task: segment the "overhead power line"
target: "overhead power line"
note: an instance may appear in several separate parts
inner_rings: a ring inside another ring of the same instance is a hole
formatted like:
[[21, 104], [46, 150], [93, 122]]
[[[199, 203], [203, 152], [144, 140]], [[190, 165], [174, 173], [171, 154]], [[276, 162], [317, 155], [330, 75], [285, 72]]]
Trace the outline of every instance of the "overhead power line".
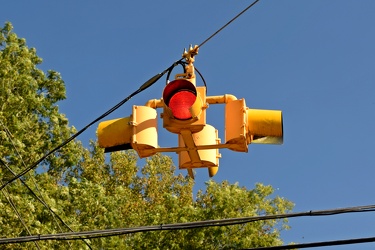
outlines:
[[355, 244], [366, 243], [375, 242], [375, 237], [370, 237], [366, 238], [360, 238], [350, 239], [338, 240], [330, 241], [318, 242], [304, 243], [287, 245], [268, 247], [253, 248], [243, 249], [246, 250], [282, 250], [291, 249], [312, 248], [316, 247], [333, 246], [344, 245]]
[[[66, 223], [59, 215], [55, 213], [45, 201], [32, 175], [30, 175], [31, 178], [34, 183], [37, 190], [39, 191], [40, 197], [31, 189], [24, 180], [20, 179], [19, 180], [29, 191], [50, 213], [57, 225], [61, 232], [63, 232], [63, 231], [60, 225], [57, 221], [56, 218], [71, 231], [74, 232], [70, 226], [66, 224]], [[16, 153], [20, 159], [23, 165], [26, 167], [26, 165], [14, 142], [13, 142], [11, 133], [6, 125], [0, 120], [0, 125], [2, 125], [7, 134], [8, 138], [12, 145]], [[15, 176], [16, 176], [16, 174], [0, 157], [0, 163], [11, 173]], [[83, 240], [86, 245], [87, 245], [89, 249], [92, 249], [89, 243], [84, 240]], [[20, 219], [21, 221], [27, 231], [29, 232], [24, 222]], [[69, 241], [68, 243], [71, 249], [71, 247]], [[0, 191], [3, 191], [7, 189], [4, 189]], [[39, 249], [40, 249], [38, 245], [37, 247]], [[31, 235], [31, 233], [28, 234]]]
[[[369, 205], [367, 206], [362, 206], [343, 208], [326, 210], [322, 210], [302, 212], [273, 215], [258, 216], [238, 218], [234, 218], [215, 220], [211, 220], [194, 222], [167, 224], [129, 228], [123, 228], [99, 230], [76, 232], [72, 232], [52, 234], [27, 236], [12, 238], [8, 238], [0, 239], [0, 244], [8, 244], [34, 241], [55, 240], [76, 240], [109, 237], [134, 233], [155, 231], [178, 230], [183, 230], [200, 228], [209, 227], [226, 226], [249, 223], [257, 221], [272, 220], [296, 217], [317, 216], [326, 216], [349, 213], [364, 212], [375, 212], [375, 205]], [[297, 248], [294, 244], [293, 248]]]
[[[49, 156], [58, 150], [66, 145], [77, 137], [85, 131], [94, 124], [110, 114], [116, 110], [128, 101], [133, 97], [152, 85], [162, 77], [166, 73], [172, 69], [175, 65], [184, 59], [180, 59], [174, 63], [168, 68], [162, 72], [157, 74], [144, 83], [140, 88], [121, 101], [106, 112], [91, 122], [83, 128], [69, 138], [53, 149], [47, 153], [34, 163], [9, 180], [4, 182], [0, 187], [0, 191], [6, 186], [24, 175], [36, 167]], [[197, 46], [200, 47], [206, 43], [226, 27], [258, 2], [260, 0], [256, 0], [247, 7], [237, 15], [210, 36], [199, 45]]]
[[[9, 193], [7, 195], [7, 193], [6, 189], [1, 190], [1, 191], [6, 199], [8, 200], [8, 202], [16, 214], [21, 223], [28, 233], [30, 235], [32, 235], [28, 227], [22, 217], [15, 205]], [[34, 242], [35, 245], [38, 250], [40, 250], [39, 244], [36, 242]]]
[[247, 7], [237, 15], [228, 22], [215, 32], [209, 37], [200, 44], [198, 45], [199, 49], [201, 47], [207, 42], [220, 32], [235, 20], [252, 7], [258, 2], [260, 1], [258, 0], [256, 0]]
[[163, 72], [158, 74], [151, 78], [142, 85], [142, 86], [127, 97], [114, 106], [106, 112], [100, 116], [98, 117], [76, 133], [49, 152], [42, 157], [33, 164], [30, 166], [26, 168], [18, 174], [13, 177], [9, 180], [4, 183], [0, 186], [0, 190], [1, 190], [9, 184], [18, 179], [33, 169], [37, 167], [39, 163], [40, 163], [55, 152], [66, 145], [77, 137], [94, 124], [110, 114], [120, 107], [134, 96], [149, 87], [163, 76], [170, 68], [169, 68], [164, 71]]

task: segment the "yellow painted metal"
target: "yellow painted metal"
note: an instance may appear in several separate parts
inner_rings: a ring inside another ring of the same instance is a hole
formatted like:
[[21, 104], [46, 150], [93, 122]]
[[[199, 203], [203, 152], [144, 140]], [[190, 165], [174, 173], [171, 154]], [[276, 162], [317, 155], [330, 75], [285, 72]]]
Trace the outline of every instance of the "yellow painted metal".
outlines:
[[135, 149], [140, 157], [146, 157], [154, 154], [155, 152], [148, 149], [153, 149], [157, 147], [157, 114], [155, 109], [144, 106], [133, 106], [133, 114], [129, 117], [115, 119], [99, 123], [97, 131], [98, 141], [100, 147], [105, 148], [105, 152], [110, 152], [129, 149]]
[[[106, 152], [135, 148], [140, 157], [147, 157], [159, 152], [177, 152], [179, 156], [179, 168], [188, 170], [189, 177], [194, 178], [193, 168], [208, 168], [209, 176], [214, 176], [218, 170], [220, 154], [218, 149], [225, 148], [240, 152], [248, 152], [248, 144], [252, 143], [273, 144], [283, 144], [283, 127], [282, 112], [278, 110], [263, 110], [247, 108], [244, 98], [239, 100], [234, 96], [227, 94], [219, 96], [206, 96], [206, 87], [196, 87], [196, 80], [194, 63], [199, 47], [195, 46], [184, 52], [182, 56], [186, 61], [184, 72], [175, 76], [175, 81], [168, 84], [163, 91], [163, 98], [150, 100], [143, 106], [133, 106], [132, 116], [103, 122], [99, 124], [97, 132], [98, 136], [99, 146], [105, 148]], [[206, 124], [206, 110], [209, 104], [225, 104], [225, 144], [221, 144], [217, 131], [213, 126]], [[172, 111], [167, 105], [174, 94], [181, 90], [188, 91], [195, 94], [195, 101], [187, 113], [185, 109], [182, 117], [174, 110], [175, 118]], [[164, 127], [170, 132], [178, 134], [178, 147], [159, 148], [157, 142], [157, 108], [163, 108], [162, 118]], [[182, 120], [191, 116], [190, 119]]]
[[[192, 133], [196, 133], [202, 130], [206, 123], [206, 114], [205, 110], [207, 109], [206, 96], [206, 87], [196, 87], [196, 78], [194, 65], [195, 57], [198, 53], [199, 48], [197, 45], [193, 47], [191, 45], [188, 51], [184, 50], [182, 57], [185, 59], [186, 63], [184, 73], [176, 74], [175, 81], [173, 81], [166, 86], [163, 92], [164, 111], [161, 116], [163, 119], [163, 127], [167, 129], [170, 132], [180, 134], [181, 131], [187, 129]], [[177, 88], [181, 88], [186, 89], [190, 91], [196, 95], [195, 103], [190, 107], [189, 111], [191, 115], [191, 119], [182, 120], [176, 119], [173, 115], [170, 109], [166, 104], [168, 104], [169, 100]]]
[[[188, 154], [189, 158], [188, 162], [193, 166], [196, 167], [202, 167], [202, 162], [199, 154], [198, 153], [193, 135], [190, 130], [185, 129], [180, 131], [179, 142], [179, 146], [182, 147], [186, 146], [186, 151], [181, 152], [182, 156], [186, 153]], [[180, 168], [187, 168], [182, 166], [181, 161], [180, 164]], [[195, 137], [198, 134], [194, 134]]]
[[155, 109], [149, 107], [143, 106], [133, 106], [133, 117], [132, 115], [133, 135], [132, 146], [138, 153], [141, 158], [149, 156], [153, 154], [148, 154], [146, 149], [152, 148], [156, 148], [158, 146], [157, 127], [157, 113]]
[[247, 146], [250, 142], [247, 136], [247, 109], [246, 104], [244, 99], [239, 99], [241, 100], [236, 100], [229, 102], [225, 105], [225, 143], [230, 145], [229, 149], [240, 152], [248, 152], [248, 146]]
[[131, 144], [132, 140], [133, 130], [131, 124], [130, 126], [131, 117], [122, 118], [105, 121], [99, 123], [97, 131], [98, 143], [101, 148], [105, 148], [105, 152], [109, 152], [128, 149], [132, 148]]
[[[218, 171], [219, 167], [219, 159], [221, 156], [220, 152], [219, 154], [219, 150], [217, 147], [216, 152], [216, 157], [217, 159], [216, 166], [212, 167], [208, 167], [209, 178], [210, 177], [212, 177], [216, 175]], [[218, 131], [219, 130], [215, 129], [216, 137], [216, 144], [220, 144], [221, 141], [220, 140], [218, 136]]]
[[[184, 144], [183, 147], [161, 147], [149, 149], [146, 150], [155, 153], [171, 152], [175, 152], [178, 153], [184, 151], [186, 151], [186, 147]], [[221, 149], [230, 148], [231, 146], [232, 145], [225, 144], [221, 144], [221, 143], [218, 144], [214, 143], [216, 144], [204, 145], [196, 145], [197, 150], [204, 150], [217, 149]], [[219, 141], [220, 142], [220, 139], [218, 139]]]
[[149, 100], [145, 105], [145, 106], [150, 107], [156, 109], [156, 108], [160, 108], [164, 107], [164, 103], [163, 103], [162, 99], [151, 99], [153, 100]]
[[278, 110], [271, 110], [251, 109], [247, 109], [248, 123], [248, 132], [251, 136], [251, 143], [266, 144], [283, 144], [283, 124], [282, 111]]
[[206, 87], [196, 87], [196, 92], [197, 94], [196, 99], [190, 110], [191, 115], [192, 113], [192, 118], [187, 120], [179, 120], [174, 118], [170, 109], [164, 103], [164, 110], [161, 116], [163, 119], [163, 127], [170, 132], [174, 133], [179, 134], [181, 130], [188, 129], [193, 133], [201, 131], [204, 127], [206, 123], [206, 111], [207, 107], [206, 100]]
[[182, 130], [179, 136], [179, 147], [185, 150], [179, 152], [179, 168], [182, 169], [198, 168], [207, 167], [212, 169], [210, 170], [212, 174], [216, 174], [219, 161], [220, 155], [217, 148], [197, 150], [200, 145], [216, 145], [220, 143], [220, 141], [217, 136], [217, 131], [214, 127], [210, 125], [206, 125], [202, 131], [193, 134], [188, 130]]
[[187, 169], [188, 174], [190, 177], [190, 178], [194, 179], [194, 174], [193, 169]]
[[237, 100], [237, 99], [234, 95], [226, 94], [225, 95], [217, 96], [207, 96], [206, 98], [206, 102], [209, 104], [222, 104], [229, 103], [229, 102]]
[[[205, 102], [206, 102], [205, 108], [206, 107], [207, 109], [207, 104], [224, 104], [238, 99], [233, 95], [227, 94], [219, 96], [206, 96]], [[148, 101], [147, 101], [145, 105], [146, 106], [156, 109], [157, 108], [163, 108], [165, 104], [164, 103], [162, 99], [152, 99]], [[198, 88], [198, 92], [201, 93], [203, 90], [205, 95], [206, 91], [205, 87], [196, 87]], [[202, 98], [202, 103], [204, 100], [204, 98]], [[202, 88], [202, 90], [199, 89]]]
[[184, 52], [182, 55], [182, 56], [185, 60], [187, 63], [187, 65], [185, 67], [184, 73], [176, 74], [175, 79], [184, 79], [188, 80], [194, 84], [194, 86], [196, 86], [196, 82], [195, 69], [193, 64], [195, 60], [195, 57], [198, 53], [199, 48], [196, 44], [194, 47], [190, 46], [189, 51], [184, 50]]

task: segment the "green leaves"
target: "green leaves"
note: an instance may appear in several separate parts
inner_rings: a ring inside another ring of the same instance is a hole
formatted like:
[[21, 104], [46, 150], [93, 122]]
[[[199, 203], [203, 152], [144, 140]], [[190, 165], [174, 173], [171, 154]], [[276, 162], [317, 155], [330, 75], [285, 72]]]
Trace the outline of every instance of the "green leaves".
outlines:
[[[13, 170], [17, 172], [34, 162], [47, 152], [72, 134], [72, 129], [68, 127], [68, 121], [63, 114], [59, 113], [58, 107], [56, 102], [65, 99], [65, 86], [60, 74], [52, 70], [48, 71], [47, 75], [41, 70], [36, 67], [42, 61], [36, 54], [36, 50], [27, 48], [26, 39], [20, 38], [12, 31], [13, 27], [10, 23], [6, 23], [4, 28], [0, 29], [0, 42], [1, 46], [0, 61], [0, 120], [2, 124], [0, 128], [2, 132], [1, 138], [2, 142], [0, 146], [0, 157], [6, 160]], [[52, 157], [45, 162], [51, 173], [57, 178], [62, 178], [64, 172], [71, 166], [78, 162], [79, 156], [76, 154], [80, 144], [72, 142], [62, 152], [55, 154], [60, 160], [55, 159]], [[3, 136], [5, 131], [8, 136]]]
[[[48, 204], [48, 209], [19, 180], [6, 187], [0, 195], [0, 237], [16, 237], [28, 234], [10, 203], [11, 199], [32, 234], [48, 234], [72, 230], [76, 231], [143, 226], [251, 216], [284, 213], [292, 209], [293, 204], [283, 198], [274, 196], [272, 187], [256, 184], [252, 191], [236, 183], [208, 181], [203, 189], [193, 194], [194, 181], [187, 176], [177, 175], [171, 158], [160, 154], [147, 158], [144, 166], [138, 166], [138, 157], [134, 151], [116, 152], [107, 157], [95, 142], [91, 142], [89, 149], [85, 149], [79, 141], [72, 141], [41, 163], [44, 169], [29, 173], [22, 178], [38, 197]], [[69, 127], [68, 120], [58, 109], [57, 102], [65, 99], [65, 86], [60, 74], [52, 70], [45, 73], [36, 66], [43, 61], [37, 55], [35, 49], [27, 47], [25, 39], [17, 37], [10, 22], [0, 29], [0, 158], [4, 163], [0, 169], [0, 177], [3, 182], [13, 176], [7, 167], [16, 173], [29, 166], [50, 150], [71, 136], [75, 131], [74, 127]], [[280, 231], [287, 228], [286, 221], [259, 221], [242, 225], [202, 228], [187, 230], [161, 231], [132, 234], [114, 237], [93, 239], [89, 241], [94, 249], [222, 249], [242, 248], [277, 245], [281, 244]], [[88, 249], [83, 241], [76, 241], [51, 241], [38, 243], [42, 249]], [[14, 245], [5, 245], [9, 249], [26, 249], [35, 246], [32, 242]], [[50, 210], [60, 217], [59, 219]]]

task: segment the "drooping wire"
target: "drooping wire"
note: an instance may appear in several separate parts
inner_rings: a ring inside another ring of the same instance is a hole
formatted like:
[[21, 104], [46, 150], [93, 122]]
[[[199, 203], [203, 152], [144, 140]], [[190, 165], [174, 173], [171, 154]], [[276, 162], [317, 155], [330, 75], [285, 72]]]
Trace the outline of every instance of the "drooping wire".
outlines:
[[[4, 196], [8, 201], [8, 202], [16, 214], [21, 223], [26, 230], [29, 235], [32, 236], [31, 232], [26, 224], [18, 210], [15, 205], [9, 193], [7, 195], [7, 193], [6, 189], [2, 189], [4, 190], [1, 190]], [[36, 248], [40, 250], [39, 244], [36, 240], [34, 243], [36, 247]]]
[[[74, 232], [64, 221], [60, 216], [55, 213], [45, 201], [41, 192], [38, 187], [37, 182], [36, 184], [35, 180], [31, 174], [30, 177], [40, 195], [40, 198], [27, 184], [27, 183], [20, 178], [21, 183], [25, 186], [34, 197], [48, 210], [61, 232], [63, 232], [63, 231], [59, 223], [57, 222], [56, 217], [60, 220], [61, 223], [67, 227], [70, 231]], [[26, 167], [27, 167], [20, 153], [15, 145], [15, 143], [13, 142], [11, 133], [6, 125], [0, 119], [0, 124], [4, 129], [5, 130], [9, 140], [11, 143], [16, 153], [21, 160], [22, 164]], [[10, 172], [15, 176], [16, 175], [14, 171], [0, 158], [0, 163]], [[88, 242], [87, 243], [84, 239], [83, 242], [90, 248], [88, 249], [92, 249]], [[68, 243], [70, 248], [72, 247], [71, 246], [69, 242]]]
[[180, 60], [175, 63], [175, 64], [170, 67], [170, 69], [167, 74], [166, 79], [166, 85], [169, 84], [170, 80], [169, 82], [170, 76], [171, 74], [175, 66], [176, 67], [177, 65], [181, 65], [183, 69], [184, 73], [186, 73], [185, 66], [184, 68], [185, 64], [183, 61], [183, 59]]
[[215, 32], [209, 37], [197, 46], [200, 48], [201, 47], [207, 42], [215, 36], [230, 24], [235, 20], [249, 9], [255, 5], [260, 0], [256, 0], [247, 7], [237, 15], [228, 22]]
[[[55, 216], [52, 218], [56, 219], [56, 218], [66, 227], [72, 232], [75, 232], [71, 227], [64, 222], [62, 218], [51, 209], [46, 202], [38, 197], [33, 190], [29, 187], [25, 181], [20, 178], [19, 179], [21, 182], [29, 191], [35, 198], [49, 210], [49, 212], [53, 214]], [[13, 173], [13, 170], [9, 168], [9, 167], [0, 157], [0, 162], [3, 166], [7, 168], [7, 170], [11, 172], [14, 176], [16, 175], [14, 171]], [[86, 239], [82, 239], [83, 242], [87, 245], [89, 249], [92, 249], [89, 243], [84, 240]], [[61, 231], [61, 228], [60, 229]], [[69, 245], [70, 247], [70, 244]]]
[[356, 238], [352, 239], [336, 240], [332, 241], [314, 242], [306, 243], [294, 244], [278, 246], [265, 247], [251, 248], [247, 248], [243, 250], [275, 250], [296, 249], [309, 248], [318, 247], [331, 246], [346, 245], [353, 244], [368, 243], [375, 242], [375, 237], [369, 237], [365, 238]]
[[[27, 167], [21, 155], [12, 139], [12, 135], [7, 126], [0, 120], [0, 124], [4, 129], [6, 132], [6, 134], [14, 149], [17, 155], [20, 159], [21, 160], [22, 164], [25, 168]], [[49, 210], [53, 217], [55, 221], [56, 222], [57, 222], [55, 217], [54, 217], [52, 212], [51, 211], [50, 207], [46, 204], [42, 194], [38, 187], [37, 182], [36, 184], [35, 180], [32, 175], [29, 175], [34, 184], [37, 191], [38, 191], [41, 198], [38, 197], [35, 192], [32, 191], [33, 196], [36, 197], [37, 197], [38, 202], [39, 200], [44, 201], [40, 203], [42, 204]], [[15, 172], [12, 171], [9, 166], [2, 161], [1, 163], [8, 169], [8, 171], [15, 175]], [[28, 186], [26, 182], [22, 181], [21, 183], [25, 186], [30, 190], [32, 189]], [[57, 223], [57, 224], [61, 231], [63, 231], [62, 230], [59, 224]]]
[[[73, 140], [86, 130], [92, 125], [105, 117], [117, 109], [125, 103], [134, 96], [139, 93], [146, 89], [152, 85], [164, 75], [165, 73], [170, 71], [176, 64], [176, 63], [180, 62], [184, 59], [181, 58], [171, 66], [162, 72], [154, 76], [147, 81], [137, 90], [131, 94], [109, 110], [97, 118], [75, 134], [73, 135], [55, 148], [46, 154], [29, 167], [23, 170], [23, 171], [0, 186], [0, 191], [7, 185], [11, 183], [25, 174], [31, 170], [37, 167], [39, 163], [40, 163], [44, 160], [49, 156]], [[201, 47], [220, 32], [240, 16], [245, 12], [256, 4], [260, 0], [256, 0], [247, 7], [214, 33], [201, 43], [197, 46], [200, 48]]]
[[[194, 68], [197, 73], [198, 73], [202, 80], [205, 87], [206, 87], [206, 92], [207, 90], [207, 85], [205, 80], [203, 76], [200, 72], [195, 66]], [[179, 64], [183, 67], [184, 73], [186, 72], [185, 67], [187, 63], [181, 60], [177, 62], [176, 63], [176, 67], [178, 63]], [[169, 81], [171, 73], [172, 73], [174, 66], [168, 73], [166, 79], [166, 84], [167, 84], [171, 81]]]
[[[8, 244], [34, 241], [49, 240], [75, 240], [83, 238], [88, 239], [109, 237], [143, 232], [158, 231], [181, 230], [195, 229], [199, 228], [212, 227], [236, 225], [244, 224], [258, 221], [275, 220], [287, 218], [291, 218], [311, 216], [328, 216], [348, 213], [369, 212], [375, 212], [375, 205], [370, 205], [366, 206], [360, 206], [344, 208], [325, 210], [312, 211], [292, 213], [271, 215], [254, 216], [250, 217], [235, 218], [211, 220], [192, 222], [169, 224], [165, 224], [150, 226], [146, 226], [130, 228], [125, 228], [109, 229], [89, 231], [40, 235], [27, 236], [21, 237], [0, 239], [0, 244]], [[357, 241], [357, 243], [368, 242], [375, 242], [375, 237], [370, 238], [354, 239], [349, 241]], [[280, 249], [291, 249], [296, 248], [296, 244], [291, 248], [277, 248]], [[273, 248], [264, 248], [268, 250]]]
[[144, 83], [142, 86], [127, 97], [114, 106], [106, 112], [98, 117], [76, 133], [56, 147], [47, 153], [29, 167], [25, 168], [23, 171], [4, 183], [0, 187], [0, 191], [6, 186], [24, 175], [33, 169], [37, 167], [39, 163], [40, 163], [52, 154], [69, 143], [81, 134], [91, 126], [97, 122], [110, 114], [116, 110], [133, 97], [146, 89], [152, 85], [162, 77], [162, 76], [173, 68], [177, 62], [183, 60], [181, 59], [162, 72], [157, 74]]
[[198, 73], [202, 80], [204, 85], [206, 88], [206, 93], [207, 91], [207, 85], [205, 80], [203, 76], [197, 68], [195, 66], [195, 71]]

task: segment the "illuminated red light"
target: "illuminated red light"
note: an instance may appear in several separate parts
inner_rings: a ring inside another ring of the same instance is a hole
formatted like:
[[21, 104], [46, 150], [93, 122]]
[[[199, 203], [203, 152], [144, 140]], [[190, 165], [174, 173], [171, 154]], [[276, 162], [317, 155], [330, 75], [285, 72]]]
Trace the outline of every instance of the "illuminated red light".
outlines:
[[173, 81], [166, 86], [163, 93], [163, 98], [165, 103], [170, 109], [174, 118], [181, 120], [186, 120], [192, 118], [191, 114], [190, 109], [195, 102], [197, 94], [195, 86], [189, 81], [184, 79], [179, 79]]
[[169, 102], [169, 107], [171, 110], [174, 117], [181, 120], [184, 120], [192, 118], [189, 108], [194, 104], [196, 98], [195, 94], [190, 91], [186, 90], [181, 90], [173, 95], [170, 99]]

